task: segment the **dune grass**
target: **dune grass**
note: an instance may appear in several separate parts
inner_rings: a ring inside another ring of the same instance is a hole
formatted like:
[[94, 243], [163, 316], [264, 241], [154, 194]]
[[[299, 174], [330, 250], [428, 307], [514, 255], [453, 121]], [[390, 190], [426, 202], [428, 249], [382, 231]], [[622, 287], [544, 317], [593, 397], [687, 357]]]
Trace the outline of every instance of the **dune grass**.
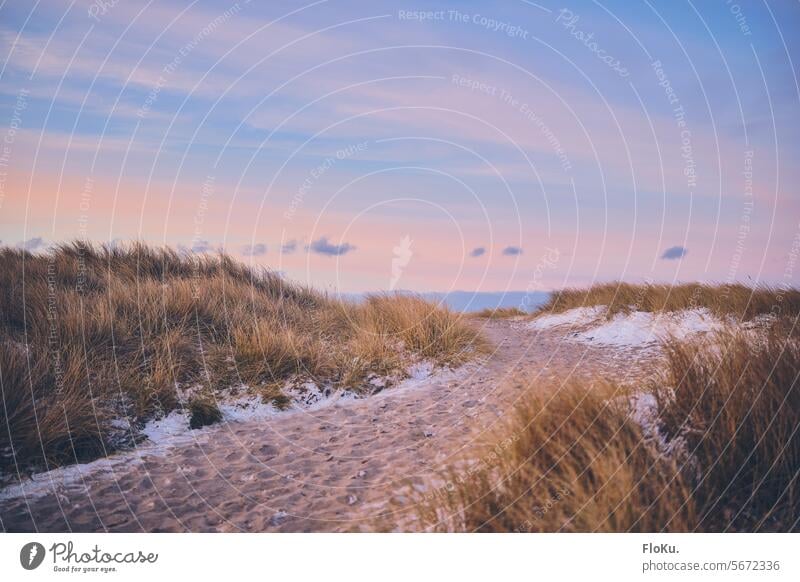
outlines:
[[746, 322], [760, 316], [772, 316], [778, 319], [800, 315], [800, 290], [766, 286], [750, 287], [739, 284], [725, 284], [721, 285], [693, 283], [671, 285], [663, 284], [634, 284], [614, 282], [603, 284], [598, 284], [588, 288], [569, 288], [553, 293], [547, 302], [537, 310], [536, 314], [561, 312], [576, 308], [602, 305], [608, 307], [607, 317], [632, 311], [655, 312], [705, 308], [719, 317], [731, 316]]
[[[273, 272], [249, 268], [225, 255], [199, 256], [137, 244], [122, 248], [100, 247], [74, 242], [37, 255], [8, 248], [0, 250], [0, 383], [2, 402], [0, 429], [0, 470], [15, 470], [43, 463], [62, 464], [101, 456], [115, 447], [114, 420], [124, 416], [137, 425], [182, 406], [179, 387], [192, 387], [207, 396], [240, 384], [283, 407], [288, 402], [280, 387], [296, 377], [358, 391], [370, 375], [400, 374], [412, 359], [427, 358], [443, 364], [460, 364], [484, 346], [477, 332], [460, 316], [412, 296], [375, 296], [358, 305], [333, 299], [314, 290], [288, 282]], [[215, 413], [197, 401], [198, 423]]]
[[472, 314], [473, 317], [491, 319], [506, 319], [515, 317], [526, 316], [528, 313], [516, 307], [508, 307], [504, 308], [487, 308]]
[[627, 389], [598, 380], [593, 387], [579, 386], [556, 390], [551, 397], [532, 396], [520, 405], [510, 425], [485, 446], [494, 453], [491, 463], [482, 462], [478, 471], [451, 471], [445, 477], [451, 485], [424, 499], [420, 506], [423, 523], [430, 529], [452, 531], [702, 531], [800, 531], [800, 344], [795, 333], [797, 318], [781, 318], [782, 325], [720, 333], [699, 343], [671, 341], [665, 345], [665, 363], [639, 389], [654, 396], [655, 412], [646, 432], [636, 423], [642, 419]]
[[671, 342], [666, 347], [667, 363], [663, 378], [654, 386], [660, 412], [660, 425], [666, 440], [683, 439], [694, 463], [685, 466], [683, 471], [692, 487], [692, 499], [697, 508], [697, 520], [692, 529], [703, 531], [797, 531], [800, 527], [800, 364], [800, 351], [796, 340], [789, 338], [778, 328], [772, 328], [758, 337], [741, 333], [726, 333], [717, 337], [714, 344], [701, 351], [689, 343]]
[[589, 389], [574, 385], [559, 390], [553, 398], [535, 395], [519, 405], [510, 426], [486, 446], [489, 451], [478, 470], [454, 471], [445, 476], [449, 483], [420, 504], [422, 523], [429, 529], [445, 531], [526, 532], [659, 531], [669, 522], [668, 529], [683, 530], [693, 521], [693, 506], [689, 504], [674, 512], [688, 496], [688, 489], [674, 463], [660, 457], [655, 449], [646, 444], [641, 428], [631, 420], [623, 391], [609, 383]]
[[188, 407], [190, 418], [190, 428], [194, 429], [198, 428], [219, 422], [222, 418], [222, 414], [215, 399], [206, 395], [196, 396], [189, 400]]

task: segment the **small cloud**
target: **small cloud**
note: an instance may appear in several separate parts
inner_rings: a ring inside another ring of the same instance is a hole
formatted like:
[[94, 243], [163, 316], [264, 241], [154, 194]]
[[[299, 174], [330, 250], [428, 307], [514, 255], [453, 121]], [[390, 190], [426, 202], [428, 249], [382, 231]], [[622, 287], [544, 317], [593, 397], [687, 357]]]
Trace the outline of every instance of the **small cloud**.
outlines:
[[487, 250], [483, 247], [477, 247], [472, 250], [469, 254], [470, 257], [479, 257], [485, 254]]
[[297, 240], [291, 240], [281, 245], [281, 254], [291, 254], [296, 251], [297, 247]]
[[246, 245], [241, 248], [241, 254], [245, 256], [249, 256], [253, 257], [262, 256], [266, 254], [268, 249], [266, 244], [262, 243], [258, 243], [251, 245]]
[[32, 252], [37, 250], [45, 245], [45, 240], [41, 237], [34, 237], [27, 240], [19, 242], [17, 245], [17, 248]]
[[222, 245], [215, 246], [206, 240], [202, 239], [192, 239], [192, 245], [188, 247], [178, 244], [178, 250], [183, 253], [208, 253], [216, 251], [222, 252]]
[[522, 254], [523, 252], [522, 248], [515, 246], [508, 246], [503, 249], [502, 254], [506, 256], [517, 256]]
[[677, 260], [682, 258], [686, 255], [689, 250], [684, 247], [680, 246], [674, 246], [665, 250], [661, 256], [661, 259], [668, 260]]
[[330, 256], [341, 256], [356, 249], [356, 247], [348, 243], [343, 243], [339, 245], [331, 244], [325, 236], [324, 236], [319, 239], [311, 242], [311, 244], [307, 246], [307, 250], [319, 254]]
[[200, 240], [193, 242], [191, 249], [194, 253], [204, 253], [212, 250], [211, 244], [206, 240]]

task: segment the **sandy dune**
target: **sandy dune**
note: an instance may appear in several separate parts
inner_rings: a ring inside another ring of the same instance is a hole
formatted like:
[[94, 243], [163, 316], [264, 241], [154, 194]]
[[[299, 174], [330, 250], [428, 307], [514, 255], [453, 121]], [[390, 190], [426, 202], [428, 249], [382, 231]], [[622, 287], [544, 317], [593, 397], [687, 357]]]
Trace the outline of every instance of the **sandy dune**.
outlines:
[[[455, 371], [438, 374], [412, 389], [391, 389], [371, 398], [335, 403], [314, 411], [292, 411], [268, 420], [230, 423], [192, 432], [184, 443], [166, 451], [147, 448], [118, 455], [83, 473], [73, 468], [70, 479], [26, 489], [26, 495], [0, 495], [1, 526], [8, 531], [354, 531], [415, 530], [410, 492], [434, 485], [443, 469], [479, 453], [475, 440], [505, 418], [518, 398], [533, 385], [556, 387], [568, 377], [637, 375], [653, 364], [652, 352], [595, 347], [564, 341], [567, 330], [561, 328], [533, 330], [522, 322], [491, 321], [480, 323], [496, 348], [485, 361], [470, 364]], [[514, 373], [529, 378], [534, 384], [508, 381]]]

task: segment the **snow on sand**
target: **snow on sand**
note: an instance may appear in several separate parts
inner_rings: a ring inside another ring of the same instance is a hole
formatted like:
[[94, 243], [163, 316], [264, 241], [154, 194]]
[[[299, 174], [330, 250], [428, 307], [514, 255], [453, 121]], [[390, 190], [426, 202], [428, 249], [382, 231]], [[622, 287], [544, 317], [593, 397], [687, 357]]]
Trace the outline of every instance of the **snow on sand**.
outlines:
[[[70, 465], [31, 475], [30, 479], [20, 476], [18, 482], [0, 488], [0, 500], [25, 496], [29, 498], [41, 497], [55, 492], [63, 502], [67, 502], [66, 493], [83, 490], [85, 479], [103, 474], [113, 478], [117, 470], [121, 470], [130, 463], [143, 465], [144, 459], [151, 456], [166, 457], [174, 448], [193, 443], [207, 444], [217, 430], [230, 423], [254, 421], [263, 422], [280, 415], [309, 413], [328, 406], [346, 406], [361, 399], [356, 393], [345, 390], [332, 390], [326, 386], [320, 387], [309, 382], [296, 386], [288, 386], [286, 392], [292, 402], [288, 410], [279, 410], [270, 403], [266, 403], [256, 396], [225, 397], [216, 401], [224, 418], [221, 423], [194, 430], [189, 430], [189, 413], [184, 410], [175, 410], [160, 418], [149, 421], [139, 432], [145, 439], [131, 450], [122, 450], [112, 455], [89, 462]], [[473, 369], [469, 364], [458, 369], [436, 368], [432, 362], [422, 361], [409, 366], [402, 378], [375, 378], [369, 383], [374, 389], [391, 385], [391, 390], [382, 391], [378, 398], [404, 391], [419, 389], [431, 382], [449, 380], [464, 376]]]
[[528, 327], [532, 329], [549, 329], [555, 327], [567, 326], [574, 327], [583, 326], [598, 320], [602, 317], [606, 310], [605, 306], [597, 306], [593, 307], [583, 307], [574, 309], [559, 313], [542, 315], [537, 317], [528, 324]]
[[717, 318], [706, 309], [702, 308], [675, 312], [657, 313], [634, 311], [627, 313], [618, 313], [610, 319], [605, 318], [606, 307], [597, 307], [572, 309], [558, 314], [540, 316], [529, 323], [529, 328], [537, 330], [568, 326], [572, 331], [568, 339], [583, 343], [620, 347], [655, 347], [668, 338], [684, 339], [723, 329], [726, 323]]

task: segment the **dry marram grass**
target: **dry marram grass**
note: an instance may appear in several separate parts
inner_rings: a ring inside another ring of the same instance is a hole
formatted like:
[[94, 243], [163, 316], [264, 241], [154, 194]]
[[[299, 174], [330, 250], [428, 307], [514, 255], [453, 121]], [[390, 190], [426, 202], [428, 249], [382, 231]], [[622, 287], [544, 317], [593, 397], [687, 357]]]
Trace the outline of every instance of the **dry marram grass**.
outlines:
[[114, 447], [111, 425], [115, 418], [127, 417], [136, 425], [181, 406], [179, 386], [195, 386], [206, 395], [241, 383], [283, 407], [288, 402], [280, 387], [295, 376], [359, 391], [370, 374], [400, 374], [412, 359], [427, 358], [443, 364], [458, 364], [484, 346], [476, 331], [458, 315], [411, 296], [376, 296], [359, 305], [336, 300], [313, 290], [288, 282], [272, 272], [248, 268], [227, 256], [198, 256], [137, 244], [125, 248], [93, 246], [76, 242], [37, 255], [7, 248], [0, 250], [0, 387], [2, 391], [2, 430], [0, 434], [0, 469], [21, 468], [44, 462], [60, 464], [96, 457]]
[[797, 531], [800, 519], [800, 352], [797, 342], [773, 329], [761, 337], [739, 333], [721, 334], [712, 345], [702, 349], [689, 343], [672, 342], [667, 345], [667, 364], [663, 379], [653, 387], [659, 403], [661, 428], [667, 440], [683, 439], [692, 461], [682, 468], [692, 487], [692, 499], [698, 508], [698, 519], [691, 529], [703, 531]]
[[[795, 289], [748, 288], [740, 285], [639, 286], [615, 284], [557, 293], [541, 311], [561, 311], [585, 305], [610, 305], [609, 312], [677, 310], [704, 307], [721, 317], [733, 317], [730, 330], [698, 341], [667, 341], [663, 369], [653, 374], [646, 389], [656, 397], [656, 415], [647, 433], [631, 419], [637, 417], [624, 390], [607, 383], [601, 389], [576, 386], [556, 391], [551, 399], [534, 396], [518, 408], [514, 422], [487, 447], [496, 452], [494, 462], [475, 471], [452, 471], [447, 477], [454, 487], [424, 500], [421, 511], [424, 524], [433, 529], [467, 531], [798, 531], [800, 524], [800, 347], [797, 336], [800, 293]], [[735, 324], [768, 315], [755, 325]], [[652, 431], [656, 429], [660, 445], [653, 445]]]
[[775, 288], [766, 286], [750, 287], [739, 284], [720, 285], [693, 283], [675, 285], [659, 284], [648, 284], [640, 285], [618, 282], [595, 285], [589, 288], [570, 288], [554, 292], [548, 301], [538, 309], [537, 313], [555, 313], [586, 306], [607, 306], [609, 317], [621, 312], [638, 311], [655, 312], [705, 308], [719, 317], [732, 316], [745, 322], [758, 316], [771, 315], [777, 318], [800, 315], [800, 292], [796, 289]]
[[492, 319], [507, 319], [509, 318], [526, 316], [528, 313], [517, 307], [508, 307], [506, 308], [487, 308], [473, 314], [474, 317]]
[[490, 453], [477, 468], [451, 473], [446, 477], [452, 486], [440, 490], [421, 506], [422, 522], [430, 529], [448, 531], [520, 532], [660, 531], [668, 523], [668, 529], [683, 530], [693, 521], [693, 507], [689, 503], [676, 512], [688, 495], [688, 490], [674, 464], [663, 458], [645, 441], [641, 428], [631, 420], [624, 393], [611, 384], [589, 389], [574, 385], [559, 390], [552, 398], [534, 395], [518, 407], [513, 422], [498, 438], [486, 446]]

